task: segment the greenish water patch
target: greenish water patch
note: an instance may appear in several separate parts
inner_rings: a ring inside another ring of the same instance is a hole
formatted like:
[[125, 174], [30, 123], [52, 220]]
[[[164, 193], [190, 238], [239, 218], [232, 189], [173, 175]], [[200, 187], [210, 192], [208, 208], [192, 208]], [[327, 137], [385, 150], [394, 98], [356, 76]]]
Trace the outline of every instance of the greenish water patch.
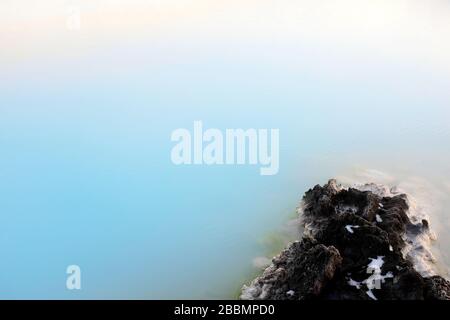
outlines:
[[[262, 253], [261, 257], [266, 257], [271, 261], [274, 257], [280, 254], [288, 245], [294, 241], [299, 240], [303, 231], [300, 222], [298, 210], [288, 211], [283, 220], [284, 222], [280, 225], [276, 231], [271, 231], [265, 234], [263, 238], [259, 242], [262, 248]], [[243, 285], [249, 285], [254, 279], [262, 274], [267, 267], [261, 268], [254, 265], [239, 278], [241, 284], [232, 292], [231, 297], [233, 299], [239, 299]]]

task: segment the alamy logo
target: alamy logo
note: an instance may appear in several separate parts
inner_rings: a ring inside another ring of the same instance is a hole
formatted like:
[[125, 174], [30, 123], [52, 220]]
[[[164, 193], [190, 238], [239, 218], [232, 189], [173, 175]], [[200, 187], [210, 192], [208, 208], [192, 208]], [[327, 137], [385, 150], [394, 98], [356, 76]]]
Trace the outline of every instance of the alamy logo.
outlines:
[[66, 22], [66, 26], [68, 30], [73, 31], [77, 31], [81, 29], [81, 11], [79, 7], [75, 6], [70, 6], [68, 9], [68, 16]]
[[66, 272], [68, 275], [66, 282], [66, 288], [69, 290], [81, 290], [81, 268], [77, 265], [71, 265], [67, 267]]
[[174, 164], [179, 165], [185, 164], [186, 165], [226, 165], [260, 165], [260, 175], [276, 175], [279, 170], [279, 129], [226, 129], [224, 132], [218, 129], [212, 128], [204, 130], [202, 121], [194, 121], [193, 132], [184, 128], [180, 128], [173, 131], [171, 136], [171, 140], [178, 143], [172, 148], [171, 155], [171, 159]]

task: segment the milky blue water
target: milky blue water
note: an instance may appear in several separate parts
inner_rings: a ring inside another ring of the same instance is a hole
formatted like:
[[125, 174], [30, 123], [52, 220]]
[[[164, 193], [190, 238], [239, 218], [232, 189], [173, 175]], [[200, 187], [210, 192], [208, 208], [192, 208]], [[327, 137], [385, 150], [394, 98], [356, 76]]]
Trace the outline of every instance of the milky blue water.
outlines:
[[[93, 298], [233, 298], [240, 287], [253, 273], [252, 259], [267, 253], [267, 235], [278, 230], [294, 212], [303, 192], [308, 188], [329, 178], [369, 169], [389, 172], [394, 182], [417, 177], [441, 190], [437, 208], [432, 214], [439, 227], [439, 243], [445, 263], [449, 263], [448, 215], [442, 207], [449, 203], [450, 181], [450, 115], [449, 108], [450, 62], [440, 50], [450, 54], [450, 47], [408, 30], [415, 22], [405, 18], [401, 30], [396, 29], [395, 21], [378, 25], [340, 30], [341, 41], [317, 27], [323, 20], [284, 25], [282, 30], [264, 20], [248, 25], [239, 19], [210, 8], [204, 12], [193, 9], [200, 17], [173, 22], [174, 35], [168, 26], [145, 27], [139, 35], [125, 28], [128, 20], [118, 30], [92, 24], [87, 15], [79, 32], [40, 27], [47, 22], [46, 17], [8, 22], [11, 32], [1, 34], [10, 41], [1, 45], [0, 64], [0, 298], [86, 299]], [[260, 176], [258, 166], [174, 166], [170, 160], [171, 132], [178, 128], [192, 129], [194, 120], [201, 120], [206, 128], [276, 128], [280, 130], [280, 172], [274, 176]], [[429, 10], [443, 14], [442, 21], [425, 16], [420, 23], [428, 25], [439, 40], [448, 41], [449, 20], [439, 1], [431, 1]], [[82, 291], [66, 290], [66, 266], [78, 264], [82, 271]], [[208, 33], [201, 28], [206, 15], [214, 32]], [[339, 12], [336, 23], [347, 21], [347, 11]], [[283, 7], [283, 2], [264, 1], [267, 6]], [[350, 1], [347, 8], [368, 13]], [[381, 14], [391, 7], [382, 1]], [[109, 15], [108, 11], [97, 10], [100, 17]], [[404, 55], [411, 47], [419, 51]], [[215, 23], [214, 14], [223, 19]], [[297, 6], [288, 0], [288, 8]]]

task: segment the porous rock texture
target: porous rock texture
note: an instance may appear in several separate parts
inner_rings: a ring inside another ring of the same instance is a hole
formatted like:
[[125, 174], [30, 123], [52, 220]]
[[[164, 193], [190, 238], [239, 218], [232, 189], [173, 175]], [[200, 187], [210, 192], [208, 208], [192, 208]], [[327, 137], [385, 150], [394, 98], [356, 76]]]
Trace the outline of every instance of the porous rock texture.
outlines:
[[407, 196], [403, 194], [392, 196], [381, 196], [374, 192], [351, 188], [346, 189], [339, 186], [335, 180], [330, 180], [325, 186], [317, 186], [306, 192], [303, 201], [302, 220], [305, 228], [300, 240], [292, 243], [278, 256], [274, 258], [271, 265], [249, 285], [243, 287], [241, 299], [258, 300], [396, 300], [450, 300], [450, 282], [439, 276], [425, 277], [418, 273], [403, 251], [406, 245], [406, 234], [417, 235], [428, 231], [429, 226], [426, 220], [413, 224], [408, 216], [408, 207]]

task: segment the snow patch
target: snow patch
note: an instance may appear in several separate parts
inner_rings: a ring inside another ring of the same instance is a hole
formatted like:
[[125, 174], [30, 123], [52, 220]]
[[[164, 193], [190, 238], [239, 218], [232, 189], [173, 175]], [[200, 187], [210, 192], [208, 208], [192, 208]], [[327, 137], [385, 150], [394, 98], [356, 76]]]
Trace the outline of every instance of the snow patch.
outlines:
[[374, 300], [378, 300], [374, 295], [372, 291], [373, 290], [368, 290], [366, 293], [370, 298]]
[[371, 261], [367, 267], [371, 270], [375, 270], [381, 272], [381, 269], [384, 263], [384, 256], [378, 256], [376, 259], [370, 258]]
[[295, 295], [295, 291], [291, 290], [290, 290], [286, 292], [286, 295], [291, 297]]
[[349, 279], [348, 283], [350, 286], [357, 287], [355, 288], [360, 289], [361, 287], [361, 283], [354, 280], [350, 278]]
[[379, 256], [376, 258], [370, 258], [371, 262], [367, 265], [367, 273], [371, 273], [371, 276], [361, 282], [358, 282], [350, 278], [348, 282], [349, 285], [360, 289], [362, 285], [366, 286], [368, 290], [366, 293], [371, 299], [376, 300], [377, 299], [372, 290], [377, 289], [381, 289], [381, 285], [385, 282], [386, 279], [390, 278], [394, 278], [393, 272], [388, 272], [384, 275], [382, 275], [382, 267], [384, 264], [384, 256]]
[[352, 234], [354, 233], [354, 230], [353, 229], [361, 228], [359, 227], [361, 226], [353, 225], [346, 225], [345, 227], [348, 232]]

